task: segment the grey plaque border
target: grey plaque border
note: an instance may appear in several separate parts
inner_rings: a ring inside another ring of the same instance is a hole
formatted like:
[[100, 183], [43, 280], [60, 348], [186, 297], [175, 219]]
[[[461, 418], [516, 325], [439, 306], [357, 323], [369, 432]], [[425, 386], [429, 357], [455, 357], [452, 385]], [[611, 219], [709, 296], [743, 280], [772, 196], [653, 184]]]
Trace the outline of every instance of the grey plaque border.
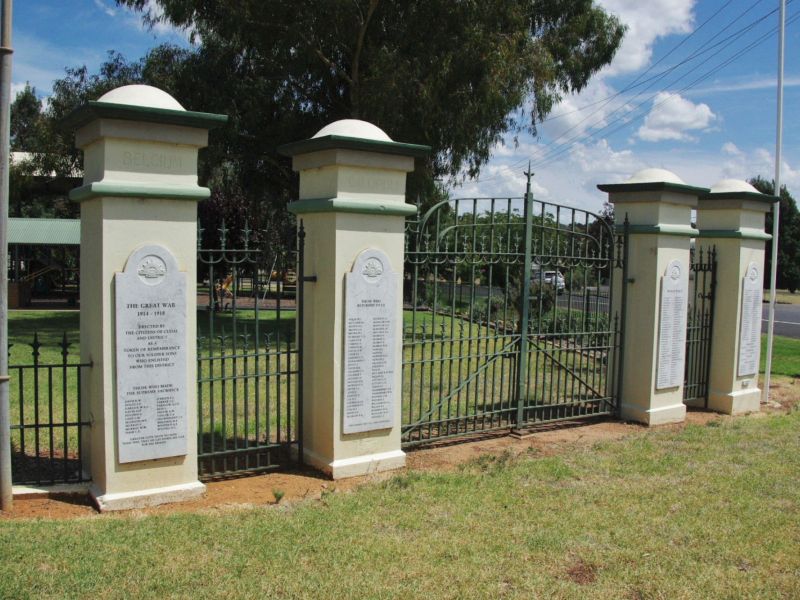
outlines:
[[[688, 272], [681, 259], [674, 259], [669, 262], [665, 272], [661, 279], [657, 331], [656, 390], [662, 390], [681, 387], [684, 382], [684, 377], [686, 354], [686, 333], [688, 314], [688, 291], [689, 287]], [[678, 363], [662, 364], [667, 358], [666, 342], [662, 338], [662, 324], [665, 311], [664, 299], [667, 286], [674, 286], [673, 281], [682, 286], [682, 299], [683, 309], [680, 314], [679, 321], [672, 331], [678, 331], [678, 340], [671, 339], [673, 350], [669, 353], [672, 357], [676, 344], [680, 355], [679, 368]]]
[[[762, 270], [756, 262], [750, 261], [741, 282], [742, 290], [742, 302], [739, 318], [739, 326], [737, 366], [737, 377], [746, 377], [758, 374], [760, 353], [763, 292], [763, 275]], [[745, 297], [748, 291], [748, 280], [755, 282], [751, 289], [757, 293], [757, 302], [754, 303], [750, 317], [756, 324], [749, 329], [750, 339], [746, 339], [745, 322], [747, 316], [745, 312]], [[752, 359], [749, 360], [744, 350], [746, 343], [751, 353]]]
[[[374, 248], [370, 248], [360, 251], [354, 261], [351, 271], [345, 274], [344, 283], [343, 321], [342, 328], [342, 373], [341, 392], [342, 396], [341, 409], [342, 432], [346, 435], [391, 429], [395, 426], [395, 416], [399, 393], [395, 385], [396, 372], [398, 367], [397, 352], [397, 304], [400, 281], [400, 274], [393, 270], [390, 259], [384, 251]], [[391, 346], [388, 350], [388, 357], [392, 366], [390, 407], [386, 418], [371, 422], [358, 422], [347, 418], [348, 397], [347, 392], [348, 352], [348, 307], [350, 295], [354, 285], [376, 285], [384, 279], [390, 287], [388, 300], [390, 305], [387, 315], [390, 321]], [[372, 258], [377, 258], [381, 264], [382, 272], [374, 275]], [[373, 284], [372, 279], [377, 280]]]
[[142, 447], [125, 447], [123, 443], [122, 428], [124, 427], [121, 401], [122, 387], [125, 377], [121, 372], [122, 365], [119, 359], [121, 330], [120, 305], [122, 290], [120, 284], [120, 276], [138, 278], [142, 286], [149, 290], [155, 290], [160, 285], [145, 281], [144, 276], [136, 271], [140, 262], [149, 255], [154, 255], [160, 258], [164, 263], [166, 273], [174, 273], [176, 284], [182, 289], [184, 313], [188, 310], [188, 296], [186, 286], [186, 273], [180, 270], [177, 260], [170, 249], [160, 244], [145, 244], [135, 249], [129, 256], [122, 272], [116, 272], [114, 279], [114, 372], [115, 375], [114, 400], [117, 457], [120, 464], [125, 464], [188, 455], [189, 416], [188, 401], [190, 391], [187, 386], [188, 351], [188, 331], [186, 316], [181, 324], [183, 342], [176, 368], [181, 374], [181, 380], [176, 382], [183, 397], [182, 407], [183, 436], [169, 445], [169, 449], [165, 452], [160, 446], [151, 446], [142, 451]]

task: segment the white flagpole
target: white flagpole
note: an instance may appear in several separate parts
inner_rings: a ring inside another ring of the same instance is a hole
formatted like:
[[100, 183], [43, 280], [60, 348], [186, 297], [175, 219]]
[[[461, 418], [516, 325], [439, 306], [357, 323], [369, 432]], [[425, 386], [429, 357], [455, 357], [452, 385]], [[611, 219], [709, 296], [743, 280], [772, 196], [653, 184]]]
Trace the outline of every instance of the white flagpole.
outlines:
[[10, 94], [11, 71], [12, 61], [11, 35], [12, 25], [12, 0], [2, 0], [2, 13], [0, 17], [0, 511], [10, 511], [12, 507], [13, 493], [12, 489], [8, 362], [8, 318], [7, 295], [8, 255], [7, 232], [9, 184], [9, 176]]
[[[779, 235], [780, 201], [773, 205], [772, 249], [771, 256], [770, 293], [767, 341], [767, 352], [765, 368], [764, 384], [762, 397], [764, 402], [769, 400], [770, 381], [774, 331], [774, 318], [776, 299], [776, 287]], [[774, 186], [774, 195], [780, 197], [781, 193], [780, 175], [781, 171], [782, 132], [783, 118], [783, 86], [785, 42], [785, 0], [779, 0], [780, 8], [778, 68], [777, 107], [777, 119]]]

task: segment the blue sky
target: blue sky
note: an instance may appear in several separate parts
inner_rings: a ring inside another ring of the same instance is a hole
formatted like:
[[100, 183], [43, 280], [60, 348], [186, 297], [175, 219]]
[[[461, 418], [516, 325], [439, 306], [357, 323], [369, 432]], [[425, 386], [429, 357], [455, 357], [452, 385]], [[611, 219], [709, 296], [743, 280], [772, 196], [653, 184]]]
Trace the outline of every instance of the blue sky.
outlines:
[[[536, 173], [534, 191], [538, 198], [597, 209], [604, 199], [595, 184], [622, 181], [639, 168], [658, 167], [672, 170], [691, 185], [708, 186], [725, 177], [774, 176], [777, 34], [771, 32], [777, 25], [777, 0], [597, 0], [629, 26], [628, 34], [615, 60], [578, 95], [565, 98], [541, 129], [538, 139], [522, 134], [515, 145], [512, 135], [495, 148], [494, 156], [477, 181], [466, 181], [454, 189], [455, 196], [520, 195], [524, 189], [523, 169], [531, 158]], [[95, 71], [112, 48], [130, 59], [140, 58], [149, 48], [166, 41], [187, 45], [187, 35], [164, 24], [150, 30], [142, 25], [140, 16], [116, 6], [113, 0], [16, 0], [14, 10], [14, 90], [30, 82], [43, 97], [49, 93], [53, 80], [64, 75], [64, 67], [84, 65]], [[800, 1], [790, 0], [787, 7], [786, 86], [782, 181], [800, 197], [800, 45], [800, 8]]]

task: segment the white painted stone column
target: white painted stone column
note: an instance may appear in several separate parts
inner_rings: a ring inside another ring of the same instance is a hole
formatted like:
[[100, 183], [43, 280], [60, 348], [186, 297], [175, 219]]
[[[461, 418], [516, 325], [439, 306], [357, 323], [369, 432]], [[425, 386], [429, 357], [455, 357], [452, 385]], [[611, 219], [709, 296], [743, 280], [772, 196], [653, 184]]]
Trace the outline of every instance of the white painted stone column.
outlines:
[[743, 180], [723, 180], [714, 185], [708, 194], [701, 196], [697, 211], [697, 226], [703, 246], [715, 245], [717, 250], [717, 273], [709, 377], [708, 408], [728, 415], [759, 411], [761, 391], [758, 387], [762, 306], [762, 294], [764, 278], [765, 241], [771, 238], [765, 231], [765, 217], [776, 197], [762, 194]]
[[[686, 185], [676, 174], [660, 169], [646, 169], [635, 173], [626, 183], [597, 186], [609, 194], [609, 201], [614, 205], [615, 223], [620, 231], [627, 216], [629, 228], [627, 299], [625, 309], [625, 335], [621, 342], [623, 346], [623, 375], [619, 386], [621, 418], [656, 425], [684, 421], [686, 410], [683, 399], [686, 324], [689, 280], [690, 239], [698, 233], [691, 225], [691, 210], [697, 206], [697, 197], [709, 190]], [[614, 294], [615, 312], [620, 309], [623, 296], [621, 277], [616, 277]]]
[[[303, 222], [305, 230], [305, 275], [317, 279], [304, 285], [303, 445], [305, 461], [336, 479], [403, 467], [406, 457], [401, 448], [402, 283], [405, 217], [416, 213], [416, 207], [405, 203], [406, 175], [414, 169], [414, 158], [426, 155], [429, 147], [393, 142], [382, 130], [367, 122], [345, 119], [326, 126], [311, 139], [282, 146], [279, 151], [293, 158], [293, 169], [300, 172], [299, 199], [289, 204], [289, 209]], [[389, 327], [381, 333], [376, 318]], [[374, 362], [380, 353], [380, 364]]]
[[[164, 91], [147, 86], [123, 86], [76, 110], [65, 123], [76, 130], [76, 146], [84, 151], [84, 184], [69, 195], [81, 204], [81, 359], [93, 365], [86, 372], [81, 385], [83, 415], [92, 422], [82, 450], [92, 481], [90, 493], [100, 510], [126, 509], [186, 499], [202, 494], [205, 487], [198, 481], [197, 452], [196, 341], [196, 203], [210, 192], [197, 184], [197, 149], [207, 146], [208, 130], [226, 121], [226, 116], [189, 112]], [[117, 296], [136, 299], [119, 307]], [[118, 326], [129, 334], [117, 336]], [[137, 331], [153, 331], [151, 337]]]

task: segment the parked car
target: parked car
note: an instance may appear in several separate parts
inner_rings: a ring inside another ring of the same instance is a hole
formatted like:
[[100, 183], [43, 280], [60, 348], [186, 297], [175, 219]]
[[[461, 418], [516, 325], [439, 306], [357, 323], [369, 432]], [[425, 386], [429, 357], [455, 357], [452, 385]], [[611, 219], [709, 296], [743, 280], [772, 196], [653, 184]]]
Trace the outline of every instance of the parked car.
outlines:
[[558, 294], [562, 294], [566, 288], [564, 275], [557, 271], [545, 271], [543, 272], [535, 272], [532, 279], [534, 283], [541, 283], [548, 286], [553, 286], [557, 293]]

